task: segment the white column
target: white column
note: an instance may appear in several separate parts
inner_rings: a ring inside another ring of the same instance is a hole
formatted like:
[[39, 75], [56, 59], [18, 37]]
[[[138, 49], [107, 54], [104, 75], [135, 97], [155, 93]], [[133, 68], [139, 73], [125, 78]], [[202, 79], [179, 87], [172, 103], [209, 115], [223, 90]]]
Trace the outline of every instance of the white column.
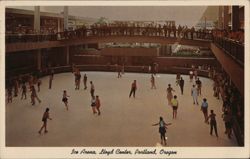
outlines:
[[64, 6], [64, 30], [67, 29], [68, 29], [68, 6]]
[[39, 33], [40, 31], [40, 6], [35, 6], [34, 9], [34, 30]]
[[[34, 9], [34, 30], [36, 33], [40, 33], [40, 6], [35, 6]], [[37, 59], [36, 57], [37, 63], [37, 69], [39, 70], [41, 69], [42, 61], [41, 49], [38, 49], [36, 54], [38, 55], [36, 55]]]

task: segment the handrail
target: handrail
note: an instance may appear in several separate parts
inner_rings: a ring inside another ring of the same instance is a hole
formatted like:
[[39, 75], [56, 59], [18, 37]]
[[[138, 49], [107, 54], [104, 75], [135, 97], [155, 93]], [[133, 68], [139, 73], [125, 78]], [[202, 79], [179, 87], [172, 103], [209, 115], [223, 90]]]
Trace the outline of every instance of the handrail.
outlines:
[[218, 46], [223, 49], [224, 53], [225, 52], [238, 62], [241, 66], [244, 66], [244, 44], [241, 43], [237, 41], [231, 39], [219, 37], [214, 37], [214, 43]]

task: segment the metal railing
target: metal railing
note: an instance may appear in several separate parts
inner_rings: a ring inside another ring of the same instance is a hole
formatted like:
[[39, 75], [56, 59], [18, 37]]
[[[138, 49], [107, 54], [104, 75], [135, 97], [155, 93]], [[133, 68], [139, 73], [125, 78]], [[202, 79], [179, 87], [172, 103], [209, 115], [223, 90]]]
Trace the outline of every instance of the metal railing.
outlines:
[[229, 55], [235, 59], [240, 65], [244, 66], [244, 44], [241, 43], [237, 41], [231, 39], [219, 37], [214, 37], [214, 43], [222, 49]]
[[78, 38], [82, 38], [92, 36], [115, 36], [113, 35], [122, 36], [150, 36], [161, 37], [174, 38], [193, 39], [208, 40], [212, 40], [212, 32], [208, 30], [206, 31], [201, 31], [181, 30], [177, 30], [179, 29], [173, 30], [164, 28], [150, 27], [94, 27], [92, 28], [86, 28], [78, 29], [73, 31], [69, 31], [59, 32], [55, 34], [6, 34], [6, 43], [30, 42], [36, 42], [49, 41], [67, 39]]

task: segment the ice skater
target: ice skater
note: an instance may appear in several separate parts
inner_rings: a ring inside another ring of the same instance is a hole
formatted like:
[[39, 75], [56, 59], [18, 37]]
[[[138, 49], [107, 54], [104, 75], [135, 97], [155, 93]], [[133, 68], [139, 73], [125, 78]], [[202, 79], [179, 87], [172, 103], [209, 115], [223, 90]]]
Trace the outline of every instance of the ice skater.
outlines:
[[208, 123], [208, 105], [207, 100], [208, 99], [204, 98], [202, 103], [201, 106], [201, 110], [203, 113], [205, 121], [205, 123]]
[[225, 123], [225, 130], [226, 128], [225, 133], [226, 134], [227, 134], [229, 139], [231, 139], [232, 129], [232, 117], [228, 111], [229, 110], [225, 110], [223, 116], [222, 114], [223, 120]]
[[129, 95], [129, 99], [133, 93], [133, 95], [134, 99], [135, 97], [135, 95], [137, 88], [136, 80], [134, 80], [134, 81], [131, 85], [131, 90]]
[[87, 75], [85, 73], [83, 79], [84, 86], [84, 90], [88, 89], [87, 88]]
[[180, 84], [180, 80], [181, 76], [180, 73], [177, 73], [176, 78], [176, 85], [178, 86]]
[[201, 91], [202, 83], [199, 78], [197, 78], [196, 83], [198, 91], [198, 95], [201, 95]]
[[171, 84], [168, 84], [167, 93], [168, 105], [171, 105], [171, 101], [173, 97], [173, 96], [172, 92], [176, 91], [171, 87]]
[[155, 82], [155, 78], [153, 74], [151, 76], [151, 89], [156, 89]]
[[7, 91], [7, 101], [8, 103], [12, 103], [12, 86], [10, 86], [12, 85], [8, 86]]
[[182, 96], [183, 95], [184, 83], [184, 81], [182, 77], [181, 78], [179, 84], [181, 91]]
[[117, 71], [118, 75], [117, 78], [121, 78], [122, 77], [121, 72], [121, 66], [119, 65], [117, 65]]
[[90, 89], [91, 87], [90, 91], [91, 97], [94, 97], [95, 88], [93, 83], [94, 82], [90, 81], [90, 86], [91, 84]]
[[31, 101], [32, 105], [35, 105], [35, 99], [37, 99], [40, 104], [41, 102], [41, 101], [37, 95], [36, 91], [34, 86], [31, 86]]
[[215, 131], [216, 136], [218, 139], [217, 126], [216, 117], [215, 119], [216, 115], [216, 113], [215, 115], [213, 110], [211, 110], [210, 113], [209, 117], [207, 118], [210, 119], [210, 135], [214, 134], [213, 133], [213, 128]]
[[100, 109], [101, 103], [98, 95], [97, 94], [95, 104], [97, 112], [98, 112], [98, 116], [99, 115], [101, 114]]
[[193, 87], [191, 89], [191, 95], [193, 98], [193, 104], [197, 104], [198, 106], [198, 91], [196, 87], [195, 86], [194, 84]]
[[39, 131], [38, 132], [40, 135], [43, 129], [45, 129], [44, 132], [44, 133], [48, 133], [47, 126], [47, 121], [48, 119], [52, 120], [52, 118], [50, 118], [49, 113], [49, 108], [46, 108], [45, 112], [44, 113], [42, 118], [43, 124]]
[[40, 92], [40, 90], [41, 80], [39, 79], [38, 78], [37, 83], [38, 92]]
[[26, 97], [27, 89], [25, 82], [23, 82], [22, 87], [21, 86], [22, 90], [21, 99], [24, 99], [22, 98], [26, 99], [27, 95]]
[[63, 91], [63, 96], [62, 100], [65, 105], [65, 106], [68, 112], [68, 98], [66, 98], [71, 96], [68, 96], [66, 90]]
[[95, 96], [92, 96], [91, 101], [91, 105], [93, 113], [94, 114], [98, 113], [96, 111], [96, 100]]
[[176, 119], [177, 115], [177, 110], [179, 105], [176, 94], [172, 100], [171, 99], [171, 104], [173, 111], [173, 119]]
[[50, 74], [49, 79], [49, 89], [53, 88], [52, 87], [53, 75], [54, 74]]
[[171, 125], [171, 123], [165, 123], [162, 117], [160, 117], [160, 121], [157, 123], [152, 125], [152, 126], [156, 126], [159, 125], [159, 130], [161, 142], [161, 144], [165, 143], [163, 144], [166, 145], [166, 130], [168, 125]]

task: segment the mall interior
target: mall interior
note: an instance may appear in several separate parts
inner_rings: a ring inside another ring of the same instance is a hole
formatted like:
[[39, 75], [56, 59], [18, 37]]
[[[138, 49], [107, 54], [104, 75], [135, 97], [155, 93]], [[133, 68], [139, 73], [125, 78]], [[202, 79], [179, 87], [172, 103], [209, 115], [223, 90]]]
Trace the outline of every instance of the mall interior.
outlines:
[[[173, 19], [157, 21], [147, 20], [114, 20], [103, 17], [84, 17], [84, 15], [75, 16], [70, 14], [71, 7], [66, 6], [58, 13], [41, 10], [41, 6], [34, 6], [32, 10], [10, 7], [5, 7], [5, 76], [6, 98], [6, 146], [143, 146], [156, 146], [160, 141], [157, 127], [152, 129], [151, 125], [159, 120], [159, 116], [163, 115], [164, 120], [171, 121], [173, 126], [168, 128], [167, 137], [168, 146], [244, 146], [245, 135], [244, 110], [244, 59], [245, 55], [244, 44], [244, 6], [208, 6], [201, 15], [197, 23], [193, 26], [181, 25]], [[209, 108], [214, 108], [218, 125], [219, 138], [209, 136], [209, 126], [203, 123], [203, 115], [198, 107], [194, 110], [184, 105], [185, 101], [193, 107], [190, 91], [192, 84], [189, 80], [190, 72], [196, 72], [202, 81], [203, 96], [199, 96], [200, 104], [203, 98], [208, 98]], [[74, 71], [80, 71], [82, 75], [86, 73], [88, 77], [88, 90], [90, 80], [94, 81], [97, 93], [101, 96], [102, 110], [101, 118], [93, 117], [89, 104], [91, 99], [87, 92], [81, 88], [81, 94], [74, 89]], [[166, 91], [168, 82], [172, 84], [181, 104], [177, 120], [172, 120], [172, 109], [167, 107]], [[37, 102], [34, 106], [30, 104], [30, 93], [28, 86], [31, 78], [35, 86], [38, 80], [42, 80], [41, 91], [37, 93], [41, 99], [41, 103]], [[37, 133], [42, 123], [41, 118], [46, 107], [49, 107], [53, 120], [48, 122], [49, 133], [41, 136]], [[131, 83], [135, 78], [138, 82], [137, 101], [127, 99]], [[224, 133], [225, 129], [224, 122], [222, 115], [225, 110], [230, 116], [232, 134], [230, 138]], [[179, 87], [175, 86], [175, 80], [178, 73], [184, 78], [186, 89], [183, 96], [179, 93]], [[150, 85], [151, 74], [156, 74], [157, 95], [153, 94], [151, 89], [143, 89], [144, 85]], [[64, 105], [61, 100], [62, 92], [66, 88], [69, 95], [69, 111], [64, 111]], [[22, 86], [23, 81], [27, 86], [27, 101], [21, 100]], [[48, 81], [53, 71], [54, 77], [52, 90], [48, 89]], [[119, 82], [117, 75], [118, 70], [125, 72]], [[80, 104], [75, 104], [83, 102], [87, 105], [82, 113]], [[156, 104], [155, 108], [145, 108], [149, 103]], [[182, 129], [180, 125], [186, 126], [190, 118], [190, 126]], [[83, 134], [81, 139], [74, 137], [78, 134]], [[124, 107], [117, 109], [119, 103]], [[194, 113], [185, 115], [185, 112]], [[79, 128], [76, 124], [83, 125]], [[190, 133], [185, 135], [185, 131]], [[117, 88], [121, 90], [113, 90]]]

